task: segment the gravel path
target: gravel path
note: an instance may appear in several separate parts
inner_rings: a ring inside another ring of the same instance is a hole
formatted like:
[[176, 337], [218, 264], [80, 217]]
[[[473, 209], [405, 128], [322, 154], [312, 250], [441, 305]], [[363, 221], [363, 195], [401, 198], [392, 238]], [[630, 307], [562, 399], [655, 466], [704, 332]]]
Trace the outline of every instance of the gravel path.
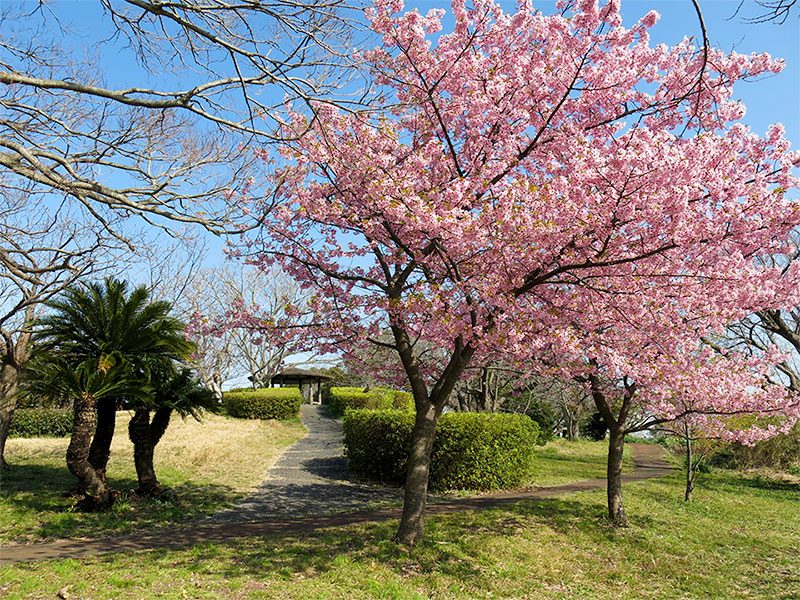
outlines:
[[402, 499], [402, 491], [397, 488], [380, 487], [355, 480], [348, 472], [347, 460], [344, 455], [342, 424], [339, 420], [332, 418], [326, 406], [304, 404], [301, 408], [301, 419], [309, 434], [288, 449], [268, 472], [264, 481], [254, 494], [237, 502], [233, 507], [216, 514], [205, 520], [203, 524], [227, 524], [259, 521], [265, 518], [289, 516], [296, 517], [324, 515], [348, 511], [377, 508]]

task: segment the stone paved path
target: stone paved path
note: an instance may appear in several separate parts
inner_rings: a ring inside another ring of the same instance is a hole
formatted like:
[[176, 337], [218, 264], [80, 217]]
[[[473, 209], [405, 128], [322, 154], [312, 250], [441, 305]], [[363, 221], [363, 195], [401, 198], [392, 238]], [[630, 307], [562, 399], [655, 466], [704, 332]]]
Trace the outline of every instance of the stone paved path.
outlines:
[[266, 518], [286, 516], [299, 517], [321, 515], [373, 508], [402, 500], [401, 489], [381, 487], [355, 480], [348, 472], [347, 460], [344, 455], [342, 423], [331, 417], [327, 407], [304, 404], [301, 408], [302, 421], [309, 433], [287, 450], [268, 473], [266, 478], [254, 495], [241, 500], [230, 509], [220, 512], [205, 520], [203, 524], [227, 524], [260, 521]]
[[[342, 456], [341, 434], [334, 433], [339, 425], [324, 412], [305, 409], [303, 418], [311, 434], [293, 446], [269, 473], [270, 477], [253, 497], [244, 500], [234, 508], [212, 517], [216, 522], [182, 528], [156, 529], [127, 536], [78, 540], [63, 540], [39, 544], [5, 546], [0, 549], [0, 564], [53, 559], [78, 558], [99, 554], [137, 551], [163, 547], [186, 547], [207, 542], [220, 543], [240, 537], [253, 537], [307, 531], [356, 523], [375, 522], [398, 519], [401, 513], [400, 507], [365, 510], [365, 502], [389, 500], [399, 495], [398, 491], [358, 483], [348, 479]], [[606, 487], [606, 479], [593, 479], [546, 487], [494, 493], [479, 496], [437, 501], [428, 505], [426, 515], [433, 515], [501, 506], [527, 500], [555, 497], [570, 493]], [[633, 444], [635, 472], [622, 478], [624, 482], [644, 480], [669, 474], [672, 467], [662, 459], [662, 449], [655, 445]], [[322, 507], [325, 511], [355, 509], [347, 513], [314, 515]], [[245, 522], [252, 517], [259, 520]]]

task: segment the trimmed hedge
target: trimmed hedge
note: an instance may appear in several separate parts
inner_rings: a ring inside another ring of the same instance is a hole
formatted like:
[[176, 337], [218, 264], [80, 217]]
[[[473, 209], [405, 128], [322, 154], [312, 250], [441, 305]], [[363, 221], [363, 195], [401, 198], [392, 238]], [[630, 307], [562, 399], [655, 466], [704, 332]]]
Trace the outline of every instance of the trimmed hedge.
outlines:
[[[513, 488], [521, 484], [530, 472], [539, 433], [538, 425], [525, 415], [476, 413], [449, 413], [442, 416], [438, 425], [431, 459], [430, 486], [432, 490], [462, 489], [477, 490], [492, 490]], [[344, 417], [345, 446], [351, 469], [360, 476], [396, 485], [404, 484], [415, 415], [406, 411], [392, 410], [348, 410]]]
[[73, 411], [68, 409], [42, 408], [19, 408], [15, 410], [10, 427], [9, 436], [29, 438], [40, 437], [68, 437], [72, 434], [73, 418]]
[[366, 392], [360, 387], [331, 387], [329, 391], [329, 407], [334, 415], [343, 415], [347, 409], [367, 409], [386, 410], [390, 409], [409, 410], [413, 409], [413, 397], [411, 393], [383, 388], [373, 388]]
[[223, 397], [223, 404], [226, 412], [229, 416], [239, 418], [283, 420], [297, 418], [303, 399], [299, 388], [264, 388], [257, 390], [234, 392], [224, 392]]

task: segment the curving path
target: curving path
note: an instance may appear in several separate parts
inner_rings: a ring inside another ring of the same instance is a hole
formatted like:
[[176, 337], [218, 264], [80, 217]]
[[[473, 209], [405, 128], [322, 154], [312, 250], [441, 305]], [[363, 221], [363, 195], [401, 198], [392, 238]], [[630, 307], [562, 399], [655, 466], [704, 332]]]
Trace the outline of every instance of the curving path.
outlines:
[[402, 500], [402, 490], [378, 486], [357, 480], [349, 474], [347, 460], [344, 454], [342, 422], [330, 416], [327, 406], [303, 404], [301, 408], [301, 419], [309, 433], [288, 449], [268, 472], [265, 480], [254, 494], [239, 501], [231, 508], [216, 514], [205, 520], [202, 524], [227, 524], [260, 521], [266, 518], [279, 517], [295, 517], [329, 514], [375, 507]]
[[[341, 424], [329, 415], [326, 408], [303, 405], [302, 419], [310, 433], [289, 449], [269, 472], [265, 481], [254, 495], [192, 527], [158, 529], [126, 536], [81, 540], [63, 540], [39, 544], [6, 546], [0, 549], [0, 564], [52, 559], [75, 558], [98, 554], [134, 551], [160, 547], [179, 547], [208, 542], [221, 542], [235, 538], [305, 531], [354, 523], [383, 521], [400, 518], [401, 511], [399, 507], [363, 510], [371, 504], [401, 499], [400, 490], [359, 483], [349, 477], [341, 440]], [[488, 508], [533, 499], [545, 498], [605, 487], [605, 478], [551, 486], [434, 502], [428, 505], [426, 514], [431, 515]], [[655, 445], [632, 444], [634, 451], [634, 472], [623, 477], [624, 482], [639, 481], [670, 474], [671, 466], [662, 459], [662, 449]]]

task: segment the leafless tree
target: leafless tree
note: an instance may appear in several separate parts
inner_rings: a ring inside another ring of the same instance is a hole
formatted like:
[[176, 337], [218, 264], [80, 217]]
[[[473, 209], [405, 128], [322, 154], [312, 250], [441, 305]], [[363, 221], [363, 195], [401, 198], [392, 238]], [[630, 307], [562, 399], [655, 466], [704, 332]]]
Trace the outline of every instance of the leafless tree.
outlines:
[[[188, 315], [202, 315], [207, 325], [197, 329], [192, 336], [198, 347], [198, 355], [194, 367], [206, 386], [219, 393], [223, 382], [239, 376], [248, 376], [254, 388], [266, 385], [291, 356], [303, 350], [302, 357], [293, 364], [307, 364], [314, 361], [315, 351], [302, 340], [292, 338], [291, 331], [304, 321], [308, 295], [290, 276], [276, 268], [265, 271], [239, 263], [229, 263], [222, 267], [203, 269], [198, 272], [179, 306]], [[265, 337], [257, 326], [266, 322], [283, 331], [278, 340]]]
[[[107, 212], [138, 215], [156, 226], [177, 221], [199, 223], [214, 232], [230, 231], [235, 203], [223, 201], [233, 195], [269, 195], [269, 186], [262, 158], [251, 148], [281, 137], [279, 112], [288, 104], [309, 103], [314, 98], [328, 97], [345, 82], [353, 25], [346, 0], [280, 0], [261, 2], [104, 0], [96, 5], [81, 4], [86, 22], [99, 23], [89, 56], [74, 46], [74, 31], [63, 12], [65, 5], [4, 3], [0, 41], [0, 107], [0, 167], [44, 189], [65, 193], [108, 225]], [[116, 54], [118, 63], [113, 72], [99, 68], [100, 58]]]
[[[777, 308], [758, 312], [729, 327], [724, 336], [705, 340], [718, 349], [725, 347], [736, 347], [756, 354], [765, 352], [771, 347], [776, 346], [787, 352], [787, 358], [776, 366], [770, 377], [771, 382], [784, 385], [793, 392], [800, 393], [800, 306]], [[785, 273], [800, 261], [800, 231], [796, 230], [791, 233], [787, 246], [783, 252], [773, 255], [767, 267], [777, 267]]]
[[[797, 0], [756, 0], [755, 3], [760, 7], [761, 13], [753, 17], [746, 17], [745, 20], [751, 23], [759, 23], [774, 22], [780, 24], [784, 24], [790, 15], [794, 7], [797, 3]], [[745, 0], [741, 0], [737, 8], [736, 14], [739, 13], [745, 4]]]
[[186, 224], [198, 224], [215, 233], [237, 232], [237, 199], [258, 197], [270, 202], [269, 165], [255, 148], [281, 137], [279, 113], [288, 105], [311, 108], [311, 99], [327, 98], [344, 106], [361, 98], [334, 94], [350, 77], [355, 13], [349, 0], [202, 1], [103, 0], [79, 5], [82, 29], [71, 24], [70, 4], [3, 1], [0, 11], [0, 189], [3, 204], [2, 277], [3, 403], [0, 438], [4, 442], [13, 410], [17, 377], [28, 354], [29, 327], [37, 306], [67, 285], [95, 271], [110, 248], [140, 249], [132, 216], [176, 236]]
[[538, 397], [552, 406], [557, 416], [556, 428], [568, 439], [574, 442], [580, 435], [580, 422], [591, 413], [594, 409], [590, 394], [584, 385], [574, 381], [551, 377], [537, 377], [535, 389]]
[[108, 259], [120, 249], [116, 239], [108, 236], [104, 227], [64, 205], [45, 206], [53, 198], [44, 198], [6, 184], [6, 178], [0, 175], [0, 186], [4, 190], [0, 202], [0, 335], [3, 341], [0, 350], [0, 467], [8, 468], [4, 455], [4, 448], [10, 425], [17, 403], [19, 377], [30, 354], [31, 326], [42, 304], [79, 279], [109, 268], [111, 263]]

